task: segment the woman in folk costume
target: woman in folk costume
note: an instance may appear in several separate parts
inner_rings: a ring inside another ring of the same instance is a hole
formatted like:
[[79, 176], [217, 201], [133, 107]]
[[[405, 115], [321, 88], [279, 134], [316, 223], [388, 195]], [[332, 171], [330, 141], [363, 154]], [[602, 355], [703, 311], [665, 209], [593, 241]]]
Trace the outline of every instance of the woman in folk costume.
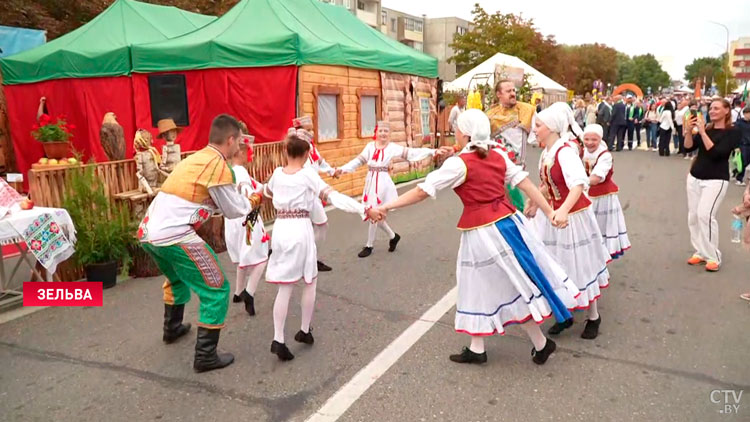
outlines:
[[[345, 165], [336, 169], [336, 177], [342, 173], [352, 173], [361, 165], [367, 164], [369, 168], [367, 175], [363, 193], [362, 202], [366, 205], [371, 207], [381, 205], [397, 198], [398, 193], [389, 173], [389, 166], [394, 158], [400, 157], [408, 161], [414, 162], [435, 156], [438, 150], [426, 148], [409, 148], [390, 142], [390, 124], [386, 121], [378, 121], [375, 130], [375, 141], [368, 143], [360, 154], [354, 159]], [[395, 233], [384, 220], [369, 226], [367, 243], [358, 255], [361, 259], [370, 256], [372, 252], [378, 227], [389, 236], [389, 252], [394, 252], [401, 238], [399, 234]]]
[[[325, 241], [328, 227], [328, 221], [322, 200], [315, 200], [313, 207], [311, 216], [315, 237], [316, 247], [319, 249]], [[314, 139], [311, 143], [311, 147], [308, 160], [305, 164], [305, 167], [311, 167], [319, 173], [323, 173], [333, 177], [335, 169], [330, 166], [322, 156], [316, 146], [315, 147]], [[299, 129], [303, 129], [307, 131], [310, 139], [313, 139], [313, 122], [310, 116], [302, 116], [293, 119], [293, 128], [290, 128], [290, 133]], [[318, 271], [330, 271], [333, 269], [318, 259], [317, 262]]]
[[[255, 316], [254, 295], [268, 260], [269, 244], [270, 237], [265, 231], [262, 217], [257, 214], [257, 219], [252, 223], [245, 217], [230, 219], [225, 217], [224, 222], [225, 239], [228, 253], [232, 262], [237, 265], [237, 271], [235, 291], [233, 299], [234, 303], [244, 302], [246, 311], [250, 316]], [[232, 167], [238, 192], [246, 197], [262, 193], [263, 185], [251, 177], [245, 166], [252, 161], [253, 151], [252, 145], [254, 138], [243, 131], [239, 151], [231, 159]]]
[[357, 213], [364, 218], [366, 211], [364, 205], [349, 197], [335, 191], [323, 181], [313, 168], [305, 167], [308, 157], [312, 140], [307, 131], [300, 129], [287, 136], [286, 147], [288, 162], [286, 166], [277, 168], [264, 188], [263, 196], [272, 199], [277, 214], [272, 242], [273, 253], [269, 260], [266, 277], [268, 283], [278, 284], [278, 292], [273, 309], [274, 329], [274, 339], [271, 346], [271, 352], [277, 355], [280, 360], [290, 360], [294, 358], [285, 343], [284, 328], [290, 300], [294, 285], [301, 280], [304, 284], [301, 300], [302, 319], [300, 331], [294, 336], [297, 342], [312, 345], [314, 341], [310, 326], [314, 309], [318, 269], [316, 263], [317, 252], [311, 217], [314, 202], [319, 198], [346, 212]]
[[584, 166], [589, 179], [590, 186], [588, 196], [592, 202], [592, 208], [603, 237], [605, 245], [612, 259], [617, 258], [625, 253], [631, 246], [627, 233], [623, 211], [617, 194], [619, 189], [613, 180], [613, 157], [606, 144], [603, 140], [603, 128], [597, 124], [586, 125], [584, 132], [583, 141], [585, 148], [583, 159]]
[[[565, 269], [568, 275], [582, 293], [578, 298], [578, 309], [589, 309], [588, 319], [581, 337], [587, 339], [596, 338], [601, 321], [597, 306], [597, 300], [600, 296], [600, 289], [608, 286], [609, 273], [606, 266], [610, 257], [603, 243], [601, 232], [590, 207], [591, 201], [582, 193], [588, 185], [588, 178], [575, 146], [570, 141], [573, 135], [568, 132], [570, 124], [568, 113], [558, 105], [552, 105], [537, 115], [535, 131], [540, 144], [544, 148], [539, 161], [540, 177], [548, 198], [555, 211], [554, 221], [563, 229], [555, 227], [549, 220], [538, 216], [533, 219], [537, 234]], [[571, 320], [564, 323], [559, 322], [549, 329], [549, 334], [556, 335], [573, 325]], [[527, 215], [533, 217], [536, 212], [536, 207], [533, 203], [527, 211]]]
[[555, 343], [545, 337], [538, 325], [553, 315], [560, 323], [572, 319], [569, 309], [575, 308], [579, 291], [541, 242], [535, 237], [527, 219], [514, 208], [507, 195], [506, 184], [519, 188], [551, 218], [553, 211], [540, 192], [528, 178], [528, 174], [491, 140], [489, 120], [480, 110], [472, 109], [461, 114], [457, 120], [456, 140], [462, 148], [459, 155], [447, 159], [439, 169], [429, 174], [424, 182], [395, 200], [375, 209], [383, 213], [417, 203], [445, 188], [452, 188], [465, 205], [457, 227], [462, 231], [457, 263], [458, 294], [456, 307], [455, 330], [471, 335], [471, 344], [459, 354], [449, 356], [452, 361], [460, 363], [484, 363], [488, 359], [484, 347], [484, 337], [496, 334], [504, 334], [506, 325], [521, 324], [533, 343], [532, 360], [538, 364], [543, 364], [556, 347]]

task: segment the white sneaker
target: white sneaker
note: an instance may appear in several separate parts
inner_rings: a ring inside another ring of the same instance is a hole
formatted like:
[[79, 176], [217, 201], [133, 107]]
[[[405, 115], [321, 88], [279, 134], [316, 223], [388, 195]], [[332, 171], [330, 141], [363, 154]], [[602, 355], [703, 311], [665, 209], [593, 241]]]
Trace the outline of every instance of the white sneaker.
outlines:
[[739, 186], [743, 186], [747, 185], [745, 183], [741, 181], [735, 180], [735, 184]]

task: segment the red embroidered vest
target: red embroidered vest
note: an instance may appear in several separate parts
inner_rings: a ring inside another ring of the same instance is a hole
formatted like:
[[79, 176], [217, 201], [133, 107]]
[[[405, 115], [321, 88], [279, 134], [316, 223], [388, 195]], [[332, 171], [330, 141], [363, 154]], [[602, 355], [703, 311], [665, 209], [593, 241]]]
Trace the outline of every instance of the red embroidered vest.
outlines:
[[461, 230], [469, 230], [488, 225], [515, 213], [516, 209], [507, 199], [505, 188], [505, 180], [506, 164], [504, 158], [499, 154], [490, 151], [488, 155], [484, 160], [476, 153], [466, 153], [459, 156], [464, 162], [467, 172], [464, 183], [454, 190], [461, 200], [464, 206], [463, 212], [457, 226]]
[[[589, 196], [591, 198], [604, 196], [616, 193], [620, 190], [613, 180], [613, 165], [602, 182], [596, 185], [591, 185], [589, 189]], [[597, 157], [593, 165], [590, 165], [586, 160], [584, 163], [587, 175], [590, 175], [596, 165], [603, 154], [610, 152], [604, 149]]]
[[[573, 145], [565, 144], [557, 150], [553, 164], [549, 166], [543, 162], [540, 168], [540, 177], [547, 191], [553, 209], [557, 210], [564, 202], [570, 192], [565, 182], [564, 176], [559, 161], [559, 153], [564, 148], [573, 148]], [[586, 208], [591, 204], [590, 200], [583, 193], [568, 213], [572, 213], [571, 214]]]

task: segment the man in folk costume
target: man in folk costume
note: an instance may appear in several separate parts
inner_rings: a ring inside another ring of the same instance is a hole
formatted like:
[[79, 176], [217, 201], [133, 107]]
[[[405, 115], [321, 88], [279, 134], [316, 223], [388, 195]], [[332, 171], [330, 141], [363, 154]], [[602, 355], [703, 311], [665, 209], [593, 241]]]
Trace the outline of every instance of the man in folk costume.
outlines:
[[237, 218], [247, 215], [253, 206], [259, 206], [260, 198], [254, 195], [250, 201], [239, 193], [234, 185], [234, 175], [226, 160], [237, 152], [241, 136], [239, 124], [235, 118], [222, 114], [215, 118], [210, 129], [208, 146], [181, 161], [167, 179], [151, 204], [138, 230], [138, 237], [143, 247], [155, 261], [167, 278], [163, 286], [165, 307], [163, 340], [167, 343], [172, 343], [190, 330], [190, 324], [182, 324], [184, 306], [189, 301], [191, 289], [200, 299], [197, 340], [195, 349], [194, 370], [200, 372], [226, 367], [233, 362], [234, 356], [229, 353], [217, 353], [219, 334], [224, 325], [228, 307], [230, 287], [216, 254], [195, 232], [218, 209], [228, 218]]
[[[311, 116], [302, 116], [293, 119], [293, 127], [288, 130], [290, 134], [299, 129], [304, 129], [311, 140], [309, 157], [304, 167], [311, 167], [319, 173], [323, 173], [333, 177], [335, 169], [330, 166], [322, 156], [314, 143], [313, 125]], [[328, 225], [328, 221], [323, 202], [316, 198], [311, 215], [315, 237], [315, 243], [319, 251], [326, 238]], [[317, 260], [318, 271], [330, 271], [333, 269], [321, 261]]]
[[[536, 111], [533, 105], [517, 101], [516, 85], [510, 80], [504, 79], [497, 82], [495, 86], [495, 93], [499, 104], [486, 112], [491, 124], [491, 138], [502, 144], [515, 163], [525, 169], [525, 163], [527, 144], [533, 134], [532, 129]], [[520, 190], [509, 186], [508, 194], [514, 206], [523, 212], [524, 200]]]

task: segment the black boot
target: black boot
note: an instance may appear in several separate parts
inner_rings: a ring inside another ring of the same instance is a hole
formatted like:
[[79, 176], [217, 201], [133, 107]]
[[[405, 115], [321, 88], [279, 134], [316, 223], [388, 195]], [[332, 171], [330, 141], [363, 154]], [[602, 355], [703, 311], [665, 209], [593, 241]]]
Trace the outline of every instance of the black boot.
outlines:
[[587, 320], [584, 330], [581, 335], [581, 338], [590, 340], [595, 339], [598, 335], [599, 330], [599, 326], [601, 322], [601, 316], [596, 320]]
[[397, 245], [401, 239], [400, 235], [397, 233], [395, 233], [395, 237], [389, 241], [389, 252], [394, 252], [396, 249]]
[[288, 361], [294, 359], [294, 355], [292, 354], [284, 343], [280, 343], [274, 340], [271, 346], [271, 352], [277, 355], [280, 360], [284, 361]]
[[563, 323], [556, 323], [548, 330], [548, 334], [553, 335], [557, 335], [559, 334], [566, 329], [571, 327], [573, 324], [573, 320], [572, 318], [567, 320]]
[[486, 352], [479, 354], [472, 351], [467, 347], [464, 347], [461, 353], [459, 354], [450, 355], [449, 358], [452, 362], [463, 363], [482, 364], [487, 362], [487, 356]]
[[312, 328], [310, 328], [308, 333], [306, 333], [301, 330], [297, 332], [294, 338], [296, 342], [303, 343], [310, 345], [313, 345], [314, 341], [314, 339], [312, 335]]
[[321, 261], [319, 260], [318, 259], [317, 264], [318, 271], [323, 272], [328, 272], [332, 270], [332, 268]]
[[230, 353], [217, 353], [217, 346], [219, 339], [220, 329], [209, 329], [202, 327], [198, 327], [196, 345], [195, 350], [194, 367], [195, 372], [203, 372], [223, 368], [234, 362], [234, 356]]
[[358, 257], [363, 258], [370, 256], [372, 253], [373, 249], [372, 247], [368, 247], [366, 246], [359, 252]]
[[165, 304], [163, 334], [163, 341], [168, 344], [172, 343], [189, 332], [191, 325], [190, 323], [182, 324], [184, 311], [184, 305], [171, 305]]
[[541, 351], [537, 351], [534, 347], [531, 352], [533, 362], [539, 365], [544, 364], [552, 353], [556, 350], [556, 344], [552, 339], [547, 339], [545, 346]]
[[254, 306], [254, 297], [251, 295], [245, 290], [243, 290], [239, 296], [243, 302], [244, 302], [246, 311], [250, 316], [254, 316], [256, 314]]
[[234, 303], [238, 303], [242, 302], [242, 298], [238, 295], [234, 294], [233, 297], [232, 302]]

